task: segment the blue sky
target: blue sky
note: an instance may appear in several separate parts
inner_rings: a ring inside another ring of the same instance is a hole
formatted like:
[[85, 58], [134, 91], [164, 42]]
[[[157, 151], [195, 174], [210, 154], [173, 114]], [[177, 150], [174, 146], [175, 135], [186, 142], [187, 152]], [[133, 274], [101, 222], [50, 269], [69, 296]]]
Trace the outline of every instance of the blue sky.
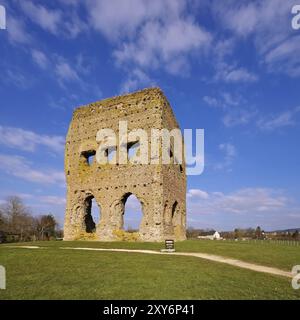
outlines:
[[[74, 107], [108, 97], [152, 86], [160, 86], [170, 101], [181, 128], [203, 128], [205, 132], [205, 170], [201, 176], [189, 176], [187, 190], [188, 224], [196, 227], [226, 230], [238, 227], [254, 227], [258, 225], [267, 230], [300, 226], [300, 194], [299, 181], [300, 153], [299, 149], [300, 125], [300, 30], [293, 30], [291, 8], [297, 2], [286, 0], [252, 1], [110, 0], [70, 0], [36, 1], [0, 0], [7, 12], [7, 30], [0, 30], [0, 202], [10, 195], [20, 195], [35, 214], [52, 213], [63, 223], [65, 199], [65, 188], [63, 168], [64, 140]], [[128, 203], [128, 225], [136, 226], [138, 217], [136, 200]]]

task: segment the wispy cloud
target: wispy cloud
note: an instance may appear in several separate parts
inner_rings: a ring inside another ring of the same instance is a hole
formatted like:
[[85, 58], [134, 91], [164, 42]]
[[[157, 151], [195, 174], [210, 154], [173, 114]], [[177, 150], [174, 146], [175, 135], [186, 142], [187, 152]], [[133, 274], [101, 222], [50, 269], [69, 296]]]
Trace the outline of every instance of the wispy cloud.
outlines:
[[235, 146], [231, 143], [223, 143], [218, 146], [219, 150], [223, 153], [224, 158], [223, 161], [215, 165], [215, 169], [222, 170], [220, 169], [225, 169], [230, 171], [232, 170], [231, 165], [232, 167], [233, 162], [237, 155], [237, 151]]
[[196, 215], [209, 214], [218, 214], [222, 213], [226, 214], [247, 214], [254, 215], [258, 213], [262, 213], [269, 214], [273, 212], [279, 212], [292, 206], [292, 201], [281, 191], [265, 188], [245, 188], [226, 194], [219, 192], [206, 192], [202, 190], [198, 190], [202, 194], [203, 192], [208, 195], [204, 197], [199, 197], [195, 189], [192, 194], [189, 189], [188, 196], [188, 206], [191, 211], [190, 215], [192, 217]]
[[41, 196], [38, 198], [41, 203], [43, 203], [58, 206], [65, 205], [66, 201], [65, 197], [56, 196], [52, 196], [48, 195], [46, 196]]
[[204, 103], [212, 107], [219, 108], [223, 111], [222, 121], [225, 127], [232, 127], [244, 125], [248, 124], [252, 120], [254, 119], [257, 114], [257, 110], [250, 105], [245, 98], [240, 95], [234, 95], [228, 92], [222, 92], [215, 96], [204, 96], [203, 99]]
[[298, 123], [297, 116], [300, 112], [300, 107], [291, 108], [280, 113], [264, 113], [260, 110], [251, 106], [241, 95], [235, 96], [228, 92], [222, 92], [215, 96], [203, 96], [203, 102], [210, 107], [219, 108], [224, 113], [222, 119], [223, 124], [227, 127], [233, 127], [247, 124], [251, 122], [255, 124], [257, 128], [263, 131], [272, 131], [281, 128], [293, 126]]
[[[62, 89], [67, 89], [70, 84], [75, 84], [79, 86], [82, 91], [87, 92], [89, 95], [96, 96], [98, 100], [102, 95], [102, 92], [98, 85], [94, 83], [88, 81], [84, 81], [85, 77], [89, 76], [93, 69], [94, 63], [94, 59], [91, 58], [80, 53], [71, 59], [67, 59], [66, 57], [56, 54], [46, 54], [43, 50], [33, 49], [31, 51], [31, 55], [34, 62], [42, 71], [47, 71], [47, 73], [54, 78], [54, 79]], [[74, 98], [75, 94], [70, 95]]]
[[30, 201], [28, 202], [34, 201], [34, 205], [36, 206], [39, 204], [48, 204], [52, 205], [59, 206], [65, 205], [66, 201], [65, 197], [52, 195], [42, 195], [35, 193], [23, 193], [15, 192], [9, 193], [11, 192], [6, 192], [0, 196], [3, 197], [3, 202], [5, 202], [5, 199], [13, 195], [18, 197], [27, 202]]
[[49, 60], [45, 53], [41, 51], [33, 48], [31, 52], [33, 61], [37, 64], [40, 68], [46, 70], [49, 65]]
[[254, 74], [250, 72], [244, 68], [237, 68], [239, 69], [234, 69], [230, 71], [226, 74], [224, 76], [224, 80], [228, 82], [253, 82], [257, 81], [258, 77]]
[[287, 74], [292, 77], [300, 77], [300, 57], [295, 53], [300, 51], [300, 36], [295, 36], [290, 38], [279, 44], [266, 53], [265, 57], [265, 61], [270, 71], [275, 72], [281, 72]]
[[233, 127], [247, 124], [256, 116], [257, 112], [256, 110], [250, 110], [246, 108], [240, 108], [236, 109], [232, 109], [227, 112], [223, 117], [222, 119], [223, 123], [226, 127]]
[[276, 0], [270, 1], [266, 0], [251, 2], [246, 2], [239, 3], [229, 0], [215, 5], [215, 12], [223, 27], [227, 28], [237, 37], [243, 41], [247, 38], [252, 40], [262, 61], [264, 62], [270, 71], [286, 73], [290, 76], [300, 76], [299, 40], [299, 36], [295, 36], [291, 27], [291, 9], [295, 4], [295, 0], [285, 0], [287, 1]]
[[262, 130], [267, 131], [272, 131], [276, 129], [295, 125], [297, 123], [296, 120], [296, 116], [300, 111], [300, 107], [298, 107], [281, 113], [280, 114], [261, 117], [257, 122], [257, 126]]
[[22, 128], [3, 126], [0, 125], [0, 144], [13, 148], [26, 151], [31, 151], [31, 152], [35, 151], [38, 147], [43, 146], [54, 152], [59, 153], [63, 153], [64, 148], [65, 138], [61, 136], [53, 136], [41, 134], [38, 134], [32, 131], [22, 129]]
[[45, 170], [39, 170], [32, 168], [32, 164], [25, 158], [20, 156], [11, 156], [0, 154], [0, 170], [1, 170], [12, 176], [31, 182], [45, 184], [55, 184], [62, 185], [65, 180], [64, 173], [61, 171], [53, 170], [49, 169]]
[[223, 103], [220, 103], [218, 99], [214, 97], [210, 96], [205, 96], [204, 95], [203, 100], [207, 105], [215, 107], [222, 107], [223, 105]]
[[217, 62], [215, 68], [216, 69], [216, 73], [214, 77], [216, 81], [223, 81], [229, 83], [250, 83], [258, 81], [258, 77], [255, 73], [251, 72], [244, 67], [240, 67], [226, 63], [227, 62], [221, 60], [221, 61]]
[[127, 91], [132, 88], [140, 87], [144, 85], [145, 79], [149, 78], [148, 72], [155, 70], [162, 70], [170, 74], [183, 75], [189, 72], [190, 62], [190, 56], [196, 53], [199, 57], [210, 46], [212, 35], [196, 22], [193, 15], [187, 11], [187, 2], [183, 2], [178, 0], [155, 1], [139, 0], [130, 0], [125, 2], [121, 0], [111, 1], [95, 0], [97, 1], [87, 1], [87, 10], [89, 14], [92, 27], [103, 35], [111, 42], [114, 49], [113, 54], [117, 65], [127, 70], [138, 70], [139, 74], [130, 72], [128, 78], [122, 85], [122, 91]]
[[62, 60], [58, 62], [55, 67], [55, 72], [58, 77], [59, 81], [63, 83], [65, 81], [80, 81], [80, 78], [76, 70], [73, 68], [71, 66], [66, 60]]
[[134, 90], [140, 87], [145, 86], [154, 86], [155, 82], [150, 79], [146, 73], [141, 70], [137, 68], [133, 70], [128, 72], [128, 78], [122, 83], [121, 88], [121, 93], [126, 93]]
[[174, 21], [169, 24], [165, 24], [161, 22], [155, 22], [149, 21], [141, 29], [140, 33], [135, 41], [123, 44], [120, 49], [115, 50], [114, 55], [118, 64], [122, 65], [128, 63], [133, 63], [144, 68], [163, 68], [168, 72], [172, 74], [180, 74], [187, 68], [188, 62], [188, 54], [196, 50], [203, 49], [209, 45], [210, 41], [210, 34], [191, 21], [178, 20]]
[[31, 20], [33, 22], [37, 24], [42, 28], [47, 31], [52, 32], [50, 33], [57, 34], [59, 31], [59, 26], [62, 20], [62, 12], [59, 10], [53, 9], [49, 9], [42, 5], [36, 4], [29, 0], [25, 1], [20, 1], [19, 3], [21, 7], [25, 13]]
[[9, 84], [11, 84], [16, 87], [21, 89], [25, 89], [29, 88], [32, 84], [32, 79], [25, 74], [23, 74], [23, 72], [16, 68], [11, 67], [13, 68], [8, 68], [4, 73], [6, 77], [1, 77], [0, 80], [2, 82], [6, 85]]
[[[60, 8], [52, 8], [48, 7], [46, 3], [38, 4], [32, 1], [28, 0], [26, 1], [18, 1], [19, 5], [25, 14], [30, 20], [34, 24], [38, 26], [45, 31], [59, 37], [75, 38], [82, 32], [87, 30], [87, 25], [85, 21], [80, 18], [78, 13], [76, 10], [70, 9], [63, 10]], [[79, 1], [60, 1], [67, 5], [72, 5], [79, 4]]]
[[8, 37], [11, 42], [15, 44], [28, 44], [32, 42], [32, 38], [30, 34], [28, 33], [26, 29], [25, 24], [22, 20], [15, 17], [9, 15], [7, 18], [7, 29]]
[[225, 92], [221, 92], [216, 96], [205, 96], [203, 97], [203, 101], [208, 105], [212, 107], [221, 108], [225, 110], [230, 109], [234, 107], [238, 107], [243, 105], [246, 101], [245, 100], [242, 96], [238, 95], [233, 95], [232, 93], [224, 91]]
[[187, 198], [196, 199], [207, 199], [209, 198], [209, 194], [205, 191], [198, 189], [189, 189], [187, 193]]

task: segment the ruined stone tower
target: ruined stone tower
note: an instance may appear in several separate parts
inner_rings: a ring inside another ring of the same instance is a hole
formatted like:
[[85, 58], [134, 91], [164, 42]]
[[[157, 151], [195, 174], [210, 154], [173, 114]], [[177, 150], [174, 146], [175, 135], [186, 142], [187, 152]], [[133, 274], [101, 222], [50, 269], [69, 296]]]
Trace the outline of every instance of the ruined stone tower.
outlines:
[[[127, 198], [133, 193], [139, 200], [142, 206], [143, 216], [136, 239], [143, 241], [161, 241], [168, 238], [183, 241], [186, 237], [186, 187], [185, 164], [161, 164], [137, 164], [133, 163], [121, 164], [116, 159], [116, 164], [99, 164], [94, 157], [101, 146], [96, 140], [97, 133], [100, 129], [109, 128], [118, 133], [120, 120], [128, 122], [128, 131], [141, 128], [150, 134], [151, 128], [160, 129], [165, 128], [169, 130], [179, 128], [171, 108], [166, 98], [160, 89], [152, 88], [126, 95], [107, 99], [78, 108], [74, 112], [67, 136], [65, 155], [65, 171], [67, 183], [67, 201], [65, 218], [64, 235], [64, 240], [73, 240], [84, 238], [106, 241], [121, 240], [124, 235], [123, 226], [124, 209]], [[92, 199], [95, 199], [101, 210], [100, 223], [95, 225], [91, 213], [91, 207]], [[138, 141], [128, 141], [127, 150]], [[113, 146], [116, 152], [119, 145]], [[172, 158], [172, 149], [169, 154]], [[109, 157], [109, 151], [105, 154]]]

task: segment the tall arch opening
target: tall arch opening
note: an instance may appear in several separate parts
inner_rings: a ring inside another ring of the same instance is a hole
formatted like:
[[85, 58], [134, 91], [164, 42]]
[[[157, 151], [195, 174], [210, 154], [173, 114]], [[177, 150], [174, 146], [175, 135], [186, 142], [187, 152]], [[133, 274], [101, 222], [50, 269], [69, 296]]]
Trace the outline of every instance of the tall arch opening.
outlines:
[[179, 202], [175, 201], [172, 206], [171, 217], [171, 219], [173, 227], [175, 227], [175, 226], [180, 224], [180, 220], [179, 209], [178, 203]]
[[84, 210], [85, 214], [84, 217], [85, 231], [88, 233], [92, 233], [96, 232], [96, 228], [100, 221], [101, 215], [101, 209], [100, 207], [97, 203], [93, 195], [90, 195], [85, 199], [84, 204]]
[[133, 194], [129, 193], [130, 194], [126, 194], [123, 200], [124, 205], [123, 220], [123, 230], [127, 231], [128, 232], [138, 232], [140, 227], [141, 222], [143, 217], [143, 208], [142, 204], [138, 198]]

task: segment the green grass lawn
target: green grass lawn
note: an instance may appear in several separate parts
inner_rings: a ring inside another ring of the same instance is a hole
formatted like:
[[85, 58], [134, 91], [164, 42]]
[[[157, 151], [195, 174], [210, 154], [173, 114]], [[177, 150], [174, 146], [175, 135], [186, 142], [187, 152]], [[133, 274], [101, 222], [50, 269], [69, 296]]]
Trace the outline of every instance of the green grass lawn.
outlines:
[[34, 250], [7, 248], [0, 246], [0, 263], [6, 267], [7, 273], [7, 290], [0, 290], [0, 299], [300, 299], [300, 291], [293, 290], [289, 279], [250, 271], [218, 263], [211, 262], [191, 257], [161, 256], [133, 253], [125, 253], [60, 250], [55, 246], [63, 244], [57, 242], [48, 244], [50, 248]]
[[[175, 245], [177, 251], [186, 252], [198, 252], [214, 254], [232, 258], [234, 258], [249, 262], [260, 264], [267, 266], [276, 267], [290, 272], [294, 265], [300, 265], [300, 246], [289, 246], [284, 244], [244, 242], [240, 241], [236, 242], [228, 241], [194, 240], [186, 240], [188, 241], [178, 242]], [[66, 242], [62, 241], [58, 242], [52, 241], [47, 242], [34, 242], [33, 245], [42, 246], [48, 246], [87, 247], [110, 248], [146, 249], [153, 250], [158, 250], [165, 246], [161, 243], [150, 243], [128, 242], [106, 242], [80, 241]], [[25, 245], [24, 244], [15, 244], [18, 245]]]
[[[136, 249], [160, 249], [163, 245], [159, 243], [91, 242], [41, 242], [17, 244], [18, 245], [39, 245], [47, 248], [34, 250], [7, 247], [7, 245], [0, 245], [0, 264], [6, 267], [7, 273], [7, 290], [0, 290], [0, 299], [300, 299], [300, 291], [292, 289], [290, 280], [286, 278], [255, 272], [219, 263], [212, 262], [192, 257], [147, 255], [138, 253], [101, 252], [62, 250], [58, 248], [63, 246], [80, 247], [125, 248]], [[176, 244], [177, 251], [204, 252], [216, 254], [283, 268], [289, 270], [293, 264], [300, 264], [299, 248], [270, 244], [228, 243], [213, 241], [186, 241]]]

